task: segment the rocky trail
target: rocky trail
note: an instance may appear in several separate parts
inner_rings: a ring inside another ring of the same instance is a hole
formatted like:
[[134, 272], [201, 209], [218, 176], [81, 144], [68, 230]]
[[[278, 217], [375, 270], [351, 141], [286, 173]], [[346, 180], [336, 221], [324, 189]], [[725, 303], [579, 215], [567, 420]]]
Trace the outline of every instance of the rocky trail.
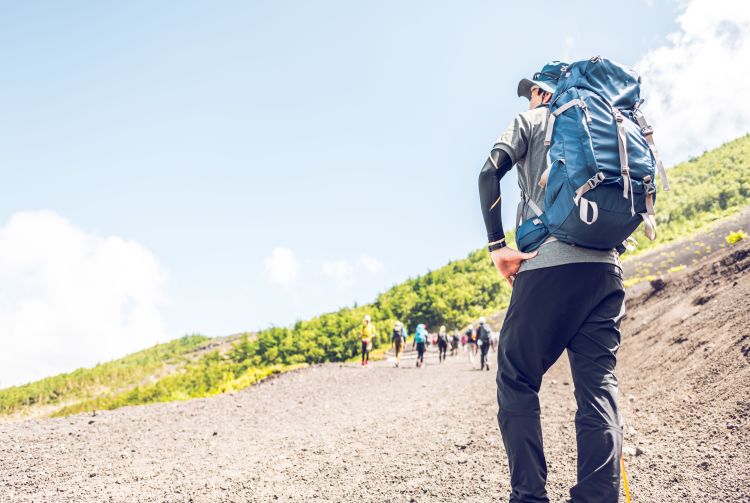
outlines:
[[[355, 364], [328, 364], [288, 373], [236, 393], [198, 400], [135, 407], [55, 419], [35, 419], [0, 425], [0, 502], [227, 502], [308, 501], [372, 502], [478, 502], [505, 501], [509, 490], [505, 456], [496, 423], [494, 372], [479, 371], [464, 352], [439, 366], [436, 355], [429, 352], [425, 368], [416, 370], [408, 359], [398, 369], [386, 361], [372, 363], [369, 369]], [[750, 245], [744, 242], [712, 253], [685, 270], [629, 289], [618, 370], [621, 386], [620, 402], [625, 420], [625, 456], [633, 502], [750, 502]], [[563, 502], [575, 478], [574, 397], [565, 356], [546, 375], [541, 394], [551, 502]]]

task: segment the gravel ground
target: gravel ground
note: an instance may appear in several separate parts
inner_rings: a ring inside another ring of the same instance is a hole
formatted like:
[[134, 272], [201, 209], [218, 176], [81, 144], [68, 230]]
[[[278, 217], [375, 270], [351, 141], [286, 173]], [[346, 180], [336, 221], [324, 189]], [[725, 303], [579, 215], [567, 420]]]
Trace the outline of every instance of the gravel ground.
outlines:
[[[423, 369], [413, 368], [413, 360], [406, 360], [399, 369], [384, 361], [365, 369], [353, 364], [330, 364], [288, 373], [237, 393], [186, 402], [142, 406], [57, 419], [33, 420], [0, 425], [0, 502], [231, 502], [302, 501], [381, 502], [484, 502], [505, 500], [509, 492], [507, 467], [496, 420], [494, 372], [481, 371], [463, 353], [440, 365], [431, 352]], [[630, 291], [618, 371], [621, 381], [621, 404], [626, 423], [626, 460], [633, 502], [750, 502], [750, 317], [747, 298], [750, 291], [750, 245], [740, 245], [711, 254], [703, 264], [669, 276], [666, 283], [644, 284]], [[564, 356], [546, 376], [541, 393], [544, 434], [549, 467], [548, 488], [552, 502], [563, 502], [575, 478], [574, 397], [567, 362]]]

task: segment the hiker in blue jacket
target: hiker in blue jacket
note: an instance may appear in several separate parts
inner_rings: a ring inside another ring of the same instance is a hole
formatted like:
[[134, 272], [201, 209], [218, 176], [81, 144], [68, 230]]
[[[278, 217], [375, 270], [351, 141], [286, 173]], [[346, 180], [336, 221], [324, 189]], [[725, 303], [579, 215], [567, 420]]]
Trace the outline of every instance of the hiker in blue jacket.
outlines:
[[424, 363], [424, 355], [426, 348], [428, 333], [424, 324], [418, 324], [416, 329], [414, 338], [412, 348], [416, 347], [418, 355], [417, 356], [416, 367], [421, 368]]
[[533, 253], [523, 253], [507, 245], [501, 219], [500, 179], [516, 165], [521, 196], [517, 221], [532, 219], [543, 211], [545, 189], [538, 183], [546, 174], [548, 149], [544, 143], [550, 101], [565, 65], [559, 61], [546, 65], [530, 79], [521, 79], [517, 95], [529, 99], [529, 110], [519, 114], [495, 143], [479, 176], [479, 193], [492, 261], [502, 276], [513, 288], [511, 300], [500, 335], [497, 378], [498, 420], [508, 458], [511, 478], [511, 502], [549, 502], [546, 489], [547, 466], [543, 450], [538, 393], [545, 373], [566, 349], [574, 382], [574, 393], [578, 408], [575, 419], [578, 456], [576, 485], [570, 489], [571, 502], [617, 502], [620, 482], [620, 461], [622, 446], [622, 421], [617, 405], [616, 353], [620, 343], [620, 322], [624, 313], [624, 294], [621, 265], [616, 250], [593, 250], [550, 239]]

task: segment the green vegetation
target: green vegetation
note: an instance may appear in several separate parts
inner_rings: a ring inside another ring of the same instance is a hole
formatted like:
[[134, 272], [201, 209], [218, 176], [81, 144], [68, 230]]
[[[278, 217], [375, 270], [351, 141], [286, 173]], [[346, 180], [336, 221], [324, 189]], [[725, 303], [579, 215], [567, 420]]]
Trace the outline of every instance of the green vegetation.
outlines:
[[72, 372], [47, 378], [25, 385], [11, 387], [0, 391], [0, 414], [8, 414], [33, 405], [56, 405], [75, 400], [84, 400], [103, 391], [118, 391], [113, 388], [122, 388], [134, 385], [166, 365], [184, 363], [184, 355], [205, 344], [209, 337], [197, 335], [190, 335], [134, 353], [123, 358], [87, 369], [79, 369]]
[[742, 240], [748, 238], [747, 234], [741, 230], [732, 232], [724, 238], [729, 245], [733, 245]]
[[[363, 316], [369, 313], [378, 332], [373, 341], [375, 355], [389, 345], [391, 327], [396, 320], [401, 320], [412, 333], [417, 323], [424, 323], [433, 328], [444, 324], [450, 329], [461, 327], [479, 316], [495, 312], [506, 306], [510, 298], [510, 288], [500, 279], [484, 248], [470, 253], [468, 257], [399, 284], [378, 296], [372, 304], [347, 308], [296, 323], [291, 327], [273, 327], [261, 331], [252, 339], [244, 337], [225, 356], [215, 351], [181, 365], [178, 370], [146, 385], [140, 382], [171, 359], [175, 359], [203, 343], [206, 337], [185, 338], [138, 353], [117, 361], [0, 392], [0, 413], [8, 413], [33, 404], [69, 404], [54, 413], [60, 415], [95, 409], [109, 409], [127, 405], [201, 397], [242, 388], [275, 373], [305, 365], [329, 361], [345, 361], [355, 356], [359, 349], [359, 332]], [[658, 241], [649, 242], [640, 229], [635, 236], [640, 244], [636, 250], [625, 255], [626, 260], [653, 247], [693, 233], [715, 220], [735, 213], [747, 205], [750, 192], [750, 135], [747, 135], [669, 170], [671, 192], [658, 192], [657, 205]], [[94, 394], [91, 389], [103, 386], [108, 392]], [[649, 278], [641, 277], [627, 280], [626, 285]]]
[[181, 370], [152, 383], [135, 387], [130, 390], [115, 394], [105, 395], [72, 404], [61, 408], [54, 412], [52, 416], [61, 416], [93, 410], [107, 410], [129, 405], [133, 405], [198, 398], [242, 389], [272, 375], [297, 368], [304, 365], [270, 365], [258, 368], [251, 365], [244, 352], [248, 344], [246, 340], [236, 345], [229, 355], [223, 356], [217, 351], [210, 352], [198, 361], [189, 363]]
[[[750, 135], [746, 135], [668, 170], [671, 189], [669, 192], [658, 191], [656, 200], [657, 240], [652, 242], [645, 237], [642, 227], [633, 235], [639, 243], [635, 254], [673, 240], [693, 234], [701, 228], [715, 220], [735, 213], [748, 205], [750, 194]], [[628, 253], [623, 258], [628, 259], [632, 254]]]

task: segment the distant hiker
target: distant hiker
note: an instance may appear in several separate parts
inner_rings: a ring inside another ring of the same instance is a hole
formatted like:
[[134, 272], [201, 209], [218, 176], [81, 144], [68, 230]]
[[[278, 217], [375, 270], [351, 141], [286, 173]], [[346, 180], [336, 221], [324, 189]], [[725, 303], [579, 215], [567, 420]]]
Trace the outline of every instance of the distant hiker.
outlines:
[[458, 352], [458, 350], [460, 339], [459, 334], [457, 330], [454, 330], [454, 332], [451, 338], [450, 342], [451, 352], [451, 356], [456, 356]]
[[467, 350], [467, 336], [464, 332], [461, 336], [460, 344], [461, 344], [462, 351], [466, 352]]
[[445, 359], [447, 354], [447, 350], [449, 342], [449, 338], [445, 325], [441, 326], [437, 335], [437, 344], [439, 352], [439, 362], [442, 363]]
[[423, 366], [427, 340], [429, 335], [426, 329], [424, 324], [418, 324], [416, 330], [412, 348], [416, 347], [417, 353], [418, 353], [417, 358], [416, 365], [419, 369]]
[[406, 330], [401, 322], [397, 321], [394, 326], [392, 334], [392, 347], [395, 351], [395, 355], [396, 361], [395, 366], [398, 367], [400, 363], [401, 352], [406, 340], [407, 335]]
[[467, 345], [469, 358], [469, 362], [473, 365], [474, 357], [477, 352], [477, 347], [476, 332], [474, 326], [470, 325], [468, 329], [465, 332], [467, 340]]
[[487, 356], [490, 348], [491, 340], [491, 330], [484, 317], [480, 317], [478, 327], [476, 331], [477, 335], [478, 344], [480, 347], [481, 356], [480, 363], [480, 370], [490, 370], [490, 368]]
[[361, 330], [362, 354], [362, 366], [369, 366], [369, 354], [372, 347], [372, 340], [375, 335], [375, 329], [368, 314], [364, 318], [364, 323]]
[[490, 337], [490, 343], [492, 350], [496, 353], [498, 349], [499, 343], [499, 332], [496, 332], [492, 331]]
[[[511, 482], [510, 502], [549, 502], [546, 490], [547, 465], [543, 450], [538, 393], [544, 374], [567, 348], [578, 409], [575, 418], [578, 450], [577, 483], [569, 492], [573, 502], [617, 502], [620, 482], [620, 460], [622, 448], [622, 422], [617, 406], [617, 379], [614, 372], [620, 340], [619, 326], [624, 313], [622, 273], [618, 255], [615, 250], [596, 250], [549, 239], [533, 253], [523, 253], [506, 245], [501, 216], [500, 179], [516, 164], [522, 200], [519, 208], [520, 220], [533, 222], [544, 209], [545, 191], [538, 183], [546, 175], [548, 150], [544, 141], [550, 112], [548, 106], [566, 65], [557, 61], [546, 65], [530, 79], [520, 80], [517, 94], [530, 100], [529, 110], [519, 114], [496, 142], [479, 176], [480, 201], [489, 242], [488, 248], [497, 270], [514, 289], [499, 338], [497, 393], [499, 407], [498, 420], [509, 463]], [[560, 128], [562, 123], [616, 132], [616, 121], [588, 123], [588, 111], [572, 104], [557, 120]], [[598, 161], [571, 157], [567, 162], [586, 162], [594, 168]], [[571, 152], [577, 152], [578, 144], [570, 143]], [[564, 192], [564, 197], [573, 197], [573, 193]]]

